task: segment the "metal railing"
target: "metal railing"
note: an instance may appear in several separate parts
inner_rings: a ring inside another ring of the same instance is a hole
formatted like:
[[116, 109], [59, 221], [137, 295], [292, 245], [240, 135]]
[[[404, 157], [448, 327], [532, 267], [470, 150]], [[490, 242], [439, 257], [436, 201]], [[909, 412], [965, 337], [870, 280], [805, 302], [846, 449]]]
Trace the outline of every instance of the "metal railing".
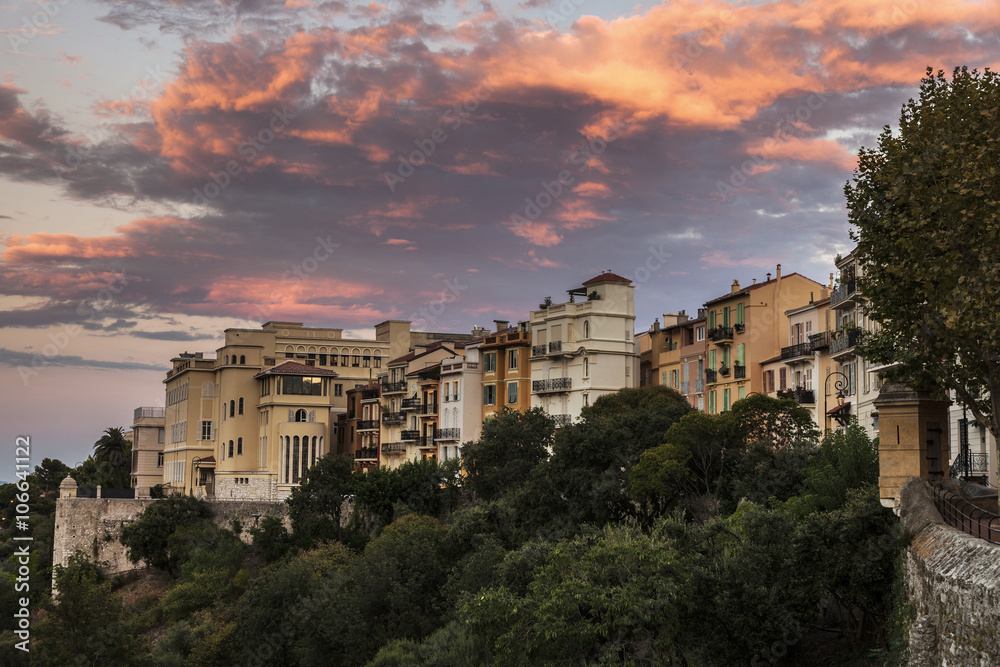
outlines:
[[811, 355], [814, 349], [811, 342], [805, 342], [781, 348], [781, 360], [799, 357], [807, 356]]
[[696, 379], [695, 383], [695, 387], [694, 389], [695, 393], [702, 392], [704, 391], [704, 380], [700, 379]]
[[401, 410], [408, 410], [412, 409], [419, 408], [421, 404], [421, 398], [406, 398], [401, 401]]
[[136, 420], [142, 418], [161, 418], [165, 417], [165, 407], [140, 407], [134, 409], [134, 419]]
[[682, 381], [680, 391], [682, 394], [686, 394], [690, 393], [690, 382], [688, 381]]
[[840, 285], [831, 292], [829, 308], [835, 308], [839, 304], [848, 300], [848, 298], [856, 292], [856, 278], [851, 278]]
[[555, 427], [561, 427], [570, 425], [572, 422], [572, 416], [568, 414], [558, 414], [549, 416], [553, 419]]
[[402, 442], [393, 442], [389, 443], [384, 443], [380, 446], [383, 454], [401, 454], [406, 452], [406, 444]]
[[373, 460], [378, 458], [378, 449], [373, 447], [374, 448], [361, 448], [355, 451], [355, 460]]
[[831, 332], [825, 331], [818, 334], [810, 335], [809, 338], [810, 345], [813, 352], [821, 350], [829, 347], [831, 338], [830, 333]]
[[378, 420], [360, 420], [357, 424], [357, 430], [371, 430], [379, 428], [379, 424]]
[[537, 393], [541, 392], [560, 391], [566, 391], [571, 389], [572, 382], [572, 378], [551, 378], [543, 380], [538, 380], [532, 381], [532, 391]]
[[734, 379], [746, 379], [746, 366], [739, 364], [734, 364], [733, 368], [734, 370]]
[[842, 330], [839, 330], [839, 336], [830, 342], [829, 349], [829, 353], [831, 356], [848, 350], [854, 347], [861, 341], [862, 335], [862, 331], [859, 329]]
[[406, 441], [412, 441], [420, 439], [420, 432], [417, 430], [402, 430], [400, 435], [401, 440]]
[[938, 484], [933, 487], [935, 505], [945, 522], [955, 528], [975, 537], [982, 539], [994, 544], [1000, 544], [1000, 515], [993, 514], [982, 509]]
[[416, 409], [417, 414], [424, 415], [434, 415], [438, 414], [438, 406], [436, 402], [431, 403], [427, 403], [420, 406]]
[[710, 384], [717, 382], [717, 372], [712, 369], [705, 369], [705, 383]]
[[456, 440], [460, 439], [460, 428], [447, 428], [445, 429], [436, 429], [434, 437], [439, 440]]
[[717, 343], [725, 341], [732, 341], [734, 334], [733, 328], [731, 327], [719, 326], [709, 332], [710, 340]]
[[378, 388], [367, 388], [360, 391], [361, 396], [361, 400], [369, 400], [376, 399], [380, 397], [380, 393]]
[[988, 453], [969, 453], [967, 459], [966, 455], [960, 453], [951, 466], [950, 471], [950, 477], [957, 478], [963, 475], [979, 475], [988, 474], [989, 470], [988, 465]]
[[401, 382], [387, 382], [382, 384], [382, 393], [396, 393], [406, 391], [407, 382], [403, 381]]
[[405, 416], [400, 412], [390, 412], [388, 413], [383, 413], [381, 418], [383, 423], [396, 423], [400, 422], [405, 421]]

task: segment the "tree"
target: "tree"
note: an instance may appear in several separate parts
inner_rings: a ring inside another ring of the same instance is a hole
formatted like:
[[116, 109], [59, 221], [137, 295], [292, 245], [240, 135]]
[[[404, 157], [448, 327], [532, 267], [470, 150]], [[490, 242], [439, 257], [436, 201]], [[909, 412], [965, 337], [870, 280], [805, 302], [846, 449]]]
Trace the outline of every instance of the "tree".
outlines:
[[126, 436], [124, 428], [120, 427], [110, 427], [104, 430], [104, 434], [94, 445], [94, 457], [119, 488], [125, 488], [129, 486], [129, 480], [131, 465], [131, 443]]
[[885, 126], [875, 149], [860, 149], [858, 168], [845, 190], [860, 269], [859, 286], [869, 300], [868, 315], [879, 327], [865, 336], [861, 349], [870, 362], [899, 364], [885, 376], [906, 381], [920, 388], [942, 387], [956, 391], [960, 400], [1000, 439], [1000, 322], [995, 308], [1000, 299], [1000, 149], [996, 128], [1000, 118], [1000, 76], [990, 71], [981, 72], [955, 69], [951, 80], [929, 68], [920, 86], [919, 98], [903, 105], [898, 133]]
[[137, 563], [141, 560], [151, 567], [167, 571], [170, 575], [174, 575], [181, 560], [180, 551], [187, 551], [187, 545], [179, 544], [177, 540], [171, 545], [171, 538], [178, 529], [200, 523], [210, 515], [208, 504], [193, 497], [176, 495], [150, 504], [138, 520], [122, 529], [120, 541], [128, 550], [128, 557], [131, 562]]
[[43, 458], [41, 464], [35, 467], [32, 477], [37, 484], [41, 493], [46, 493], [57, 490], [61, 482], [70, 472], [70, 468], [64, 463], [57, 459]]
[[540, 407], [521, 412], [504, 408], [499, 414], [484, 423], [481, 437], [478, 441], [467, 443], [462, 450], [463, 465], [467, 473], [466, 484], [480, 499], [488, 500], [498, 497], [508, 490], [525, 482], [530, 475], [532, 468], [547, 457], [554, 431], [554, 422]]
[[287, 500], [294, 538], [303, 546], [307, 548], [326, 540], [343, 540], [342, 519], [345, 499], [353, 492], [352, 481], [354, 458], [349, 455], [332, 456], [327, 454], [308, 470], [302, 481]]

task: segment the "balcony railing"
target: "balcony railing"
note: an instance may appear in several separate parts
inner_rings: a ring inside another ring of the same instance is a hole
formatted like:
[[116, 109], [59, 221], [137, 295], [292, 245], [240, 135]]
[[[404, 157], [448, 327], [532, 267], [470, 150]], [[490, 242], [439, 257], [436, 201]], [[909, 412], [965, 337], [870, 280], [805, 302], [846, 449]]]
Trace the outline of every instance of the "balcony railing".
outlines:
[[377, 399], [381, 396], [378, 388], [367, 388], [360, 391], [362, 401]]
[[165, 407], [140, 407], [134, 409], [134, 420], [137, 420], [141, 418], [165, 418]]
[[717, 382], [717, 372], [712, 369], [705, 369], [705, 383], [710, 384]]
[[572, 424], [572, 416], [568, 414], [558, 414], [554, 415], [550, 415], [552, 418], [556, 427], [563, 427]]
[[821, 332], [821, 333], [809, 336], [810, 340], [811, 349], [813, 352], [828, 348], [831, 340], [830, 332]]
[[424, 435], [417, 439], [415, 444], [419, 448], [436, 448], [437, 444], [433, 436], [429, 435]]
[[371, 448], [361, 448], [355, 451], [355, 460], [376, 460], [378, 457], [378, 449], [373, 447]]
[[720, 376], [727, 377], [730, 375], [730, 368], [726, 366], [720, 366], [719, 370], [718, 368], [718, 373]]
[[400, 434], [400, 439], [403, 441], [412, 441], [420, 439], [420, 432], [417, 430], [403, 430]]
[[460, 440], [460, 428], [447, 428], [445, 429], [435, 429], [435, 440]]
[[420, 407], [421, 403], [421, 398], [406, 398], [401, 401], [401, 410], [405, 411], [415, 409]]
[[682, 394], [686, 394], [690, 393], [690, 382], [688, 381], [682, 381], [680, 391]]
[[954, 479], [966, 475], [979, 475], [988, 474], [989, 470], [988, 465], [988, 453], [969, 453], [968, 455], [958, 454], [950, 469], [950, 477]]
[[407, 384], [406, 380], [401, 382], [387, 382], [382, 384], [382, 394], [391, 393], [397, 393], [406, 391]]
[[396, 423], [400, 422], [405, 421], [405, 416], [400, 412], [391, 412], [387, 413], [382, 413], [382, 423]]
[[566, 391], [571, 389], [572, 379], [568, 378], [551, 378], [543, 380], [536, 380], [532, 382], [532, 392], [539, 393], [561, 391]]
[[559, 354], [562, 350], [562, 341], [554, 341], [547, 344], [533, 345], [532, 348], [532, 356], [544, 356], [548, 354]]
[[777, 393], [778, 398], [794, 400], [800, 404], [815, 404], [815, 395], [814, 390], [810, 389], [796, 388], [790, 388], [783, 390], [778, 390]]
[[784, 360], [800, 357], [810, 356], [814, 349], [811, 342], [805, 342], [781, 348], [781, 359]]
[[548, 354], [556, 354], [562, 352], [562, 346], [561, 341], [553, 341], [548, 344]]
[[373, 430], [379, 428], [379, 424], [378, 420], [360, 420], [357, 425], [357, 429], [360, 431], [365, 430]]
[[746, 366], [739, 364], [734, 364], [733, 368], [734, 370], [734, 379], [746, 379]]
[[835, 308], [839, 305], [848, 301], [856, 293], [856, 278], [851, 278], [840, 285], [831, 292], [830, 301], [830, 308]]
[[695, 390], [694, 388], [695, 393], [703, 392], [704, 390], [704, 381], [701, 379], [696, 379], [695, 384]]
[[428, 416], [429, 415], [434, 415], [438, 414], [438, 406], [436, 402], [431, 403], [423, 404], [416, 410], [417, 414]]
[[403, 454], [406, 450], [406, 443], [400, 442], [392, 442], [390, 443], [383, 443], [381, 446], [382, 453], [388, 455]]
[[842, 329], [838, 331], [838, 336], [830, 342], [829, 353], [831, 356], [843, 353], [856, 346], [861, 340], [863, 332], [859, 329], [854, 329], [846, 330]]
[[721, 343], [732, 342], [734, 334], [734, 331], [732, 327], [719, 326], [709, 332], [709, 337], [712, 342]]

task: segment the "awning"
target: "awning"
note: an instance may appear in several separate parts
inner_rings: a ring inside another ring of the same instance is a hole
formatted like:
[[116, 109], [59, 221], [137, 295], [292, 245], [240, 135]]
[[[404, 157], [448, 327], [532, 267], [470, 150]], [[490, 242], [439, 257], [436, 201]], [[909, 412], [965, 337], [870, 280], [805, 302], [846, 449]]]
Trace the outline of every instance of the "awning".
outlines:
[[847, 401], [842, 404], [835, 407], [827, 411], [826, 415], [831, 416], [839, 414], [849, 414], [851, 402]]

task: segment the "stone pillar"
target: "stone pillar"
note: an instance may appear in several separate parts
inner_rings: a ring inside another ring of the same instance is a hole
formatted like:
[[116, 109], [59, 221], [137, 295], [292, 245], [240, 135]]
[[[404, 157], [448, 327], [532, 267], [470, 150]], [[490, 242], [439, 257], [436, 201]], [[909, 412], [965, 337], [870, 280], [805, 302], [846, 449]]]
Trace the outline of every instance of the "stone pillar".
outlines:
[[879, 477], [880, 497], [884, 506], [894, 508], [898, 505], [899, 489], [903, 482], [912, 477], [926, 479], [932, 483], [948, 476], [950, 449], [948, 439], [948, 408], [951, 403], [943, 394], [914, 390], [905, 384], [886, 382], [874, 403], [879, 413]]

